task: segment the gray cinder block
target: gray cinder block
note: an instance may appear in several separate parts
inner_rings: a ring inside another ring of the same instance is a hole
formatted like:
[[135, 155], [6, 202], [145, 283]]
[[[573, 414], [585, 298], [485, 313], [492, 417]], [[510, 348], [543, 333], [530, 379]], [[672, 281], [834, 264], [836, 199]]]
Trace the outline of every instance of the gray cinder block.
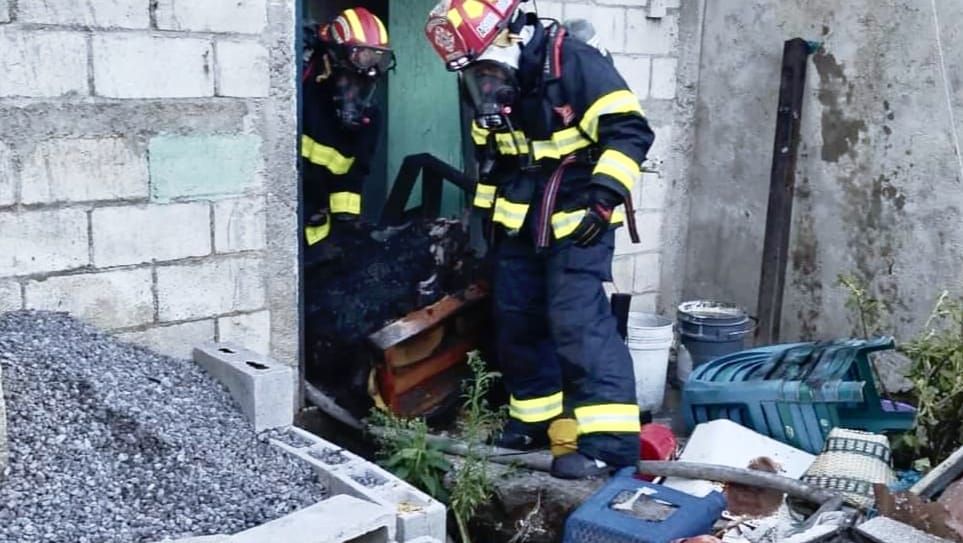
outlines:
[[308, 463], [314, 468], [330, 493], [347, 495], [366, 500], [385, 507], [394, 513], [397, 522], [389, 528], [389, 538], [400, 543], [411, 543], [425, 538], [446, 541], [446, 509], [444, 505], [380, 467], [300, 428], [292, 427], [288, 431], [311, 443], [300, 447], [293, 446], [276, 439], [271, 439], [274, 445]]
[[273, 360], [230, 343], [219, 343], [208, 342], [194, 348], [194, 361], [227, 387], [245, 415], [252, 423], [256, 432], [282, 427], [290, 426], [294, 420], [295, 386], [294, 369]]
[[395, 522], [393, 512], [383, 506], [346, 495], [338, 495], [270, 522], [234, 535], [230, 538], [230, 543], [258, 543], [273, 542], [296, 543], [343, 543], [348, 541], [370, 543], [389, 543], [388, 527]]

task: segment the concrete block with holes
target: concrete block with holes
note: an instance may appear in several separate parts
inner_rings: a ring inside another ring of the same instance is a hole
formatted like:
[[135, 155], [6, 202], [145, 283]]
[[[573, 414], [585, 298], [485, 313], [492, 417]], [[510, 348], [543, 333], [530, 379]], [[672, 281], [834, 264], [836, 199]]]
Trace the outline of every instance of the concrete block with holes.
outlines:
[[314, 468], [322, 482], [331, 494], [347, 494], [388, 508], [396, 514], [396, 523], [389, 527], [389, 539], [402, 543], [411, 543], [415, 541], [446, 540], [446, 509], [441, 503], [376, 465], [300, 428], [290, 427], [287, 432], [271, 440], [274, 445], [308, 463]]
[[196, 363], [227, 387], [245, 415], [253, 425], [256, 432], [289, 426], [293, 423], [295, 400], [295, 382], [294, 369], [271, 359], [240, 347], [231, 343], [206, 342], [194, 348], [193, 357]]
[[393, 522], [393, 512], [383, 506], [346, 495], [337, 495], [329, 499], [267, 523], [232, 536], [229, 541], [233, 543], [251, 543], [274, 542], [297, 543], [342, 543], [347, 542], [370, 543], [388, 543], [392, 541], [389, 535], [389, 529]]

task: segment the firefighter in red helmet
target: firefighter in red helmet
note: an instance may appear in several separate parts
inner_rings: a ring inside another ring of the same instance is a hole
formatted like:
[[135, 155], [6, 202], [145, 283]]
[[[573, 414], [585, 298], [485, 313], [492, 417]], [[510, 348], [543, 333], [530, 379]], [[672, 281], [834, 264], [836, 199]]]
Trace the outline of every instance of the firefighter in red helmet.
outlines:
[[342, 11], [331, 22], [320, 25], [310, 25], [305, 28], [305, 64], [302, 76], [303, 107], [301, 146], [305, 211], [304, 239], [309, 248], [329, 236], [333, 223], [353, 220], [360, 216], [362, 209], [362, 186], [369, 172], [381, 128], [381, 112], [373, 100], [376, 86], [381, 78], [394, 67], [395, 59], [384, 23], [366, 9], [358, 7]]
[[615, 228], [627, 222], [632, 240], [636, 241], [631, 197], [654, 136], [635, 96], [612, 64], [596, 47], [568, 36], [558, 21], [541, 22], [536, 15], [519, 9], [520, 0], [445, 0], [430, 13], [425, 31], [428, 39], [449, 70], [459, 72], [460, 81], [475, 107], [471, 134], [477, 149], [480, 168], [473, 205], [490, 217], [492, 246], [495, 259], [494, 298], [498, 359], [510, 395], [509, 420], [495, 444], [519, 450], [546, 446], [549, 422], [571, 408], [578, 425], [578, 451], [555, 458], [552, 470], [557, 477], [580, 478], [602, 475], [617, 467], [634, 465], [639, 457], [640, 418], [631, 358], [616, 325], [602, 282], [611, 280]]

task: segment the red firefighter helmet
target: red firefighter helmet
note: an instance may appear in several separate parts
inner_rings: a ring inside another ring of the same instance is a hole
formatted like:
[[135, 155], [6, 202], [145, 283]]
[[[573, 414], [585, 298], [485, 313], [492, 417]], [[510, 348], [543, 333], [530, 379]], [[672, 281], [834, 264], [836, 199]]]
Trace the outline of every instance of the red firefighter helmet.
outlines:
[[425, 29], [427, 38], [450, 71], [462, 70], [491, 46], [511, 21], [517, 10], [521, 0], [441, 0], [430, 13]]
[[389, 44], [389, 37], [385, 25], [379, 18], [363, 7], [357, 7], [344, 10], [330, 23], [321, 27], [319, 33], [321, 40], [329, 45], [337, 60], [345, 67], [355, 69], [360, 73], [376, 75], [370, 72], [384, 73], [393, 67], [395, 58]]

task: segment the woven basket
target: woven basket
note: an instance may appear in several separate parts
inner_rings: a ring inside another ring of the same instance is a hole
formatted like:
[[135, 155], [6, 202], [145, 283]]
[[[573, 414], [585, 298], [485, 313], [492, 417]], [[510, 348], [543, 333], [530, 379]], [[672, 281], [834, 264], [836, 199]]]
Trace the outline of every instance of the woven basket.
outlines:
[[[829, 434], [821, 452], [800, 480], [812, 485], [839, 493], [851, 505], [863, 508], [872, 507], [875, 502], [874, 484], [879, 483], [888, 485], [896, 480], [895, 474], [891, 466], [892, 455], [888, 439], [882, 435], [847, 429], [835, 428]], [[793, 508], [798, 510], [806, 508], [800, 503], [793, 499]]]

